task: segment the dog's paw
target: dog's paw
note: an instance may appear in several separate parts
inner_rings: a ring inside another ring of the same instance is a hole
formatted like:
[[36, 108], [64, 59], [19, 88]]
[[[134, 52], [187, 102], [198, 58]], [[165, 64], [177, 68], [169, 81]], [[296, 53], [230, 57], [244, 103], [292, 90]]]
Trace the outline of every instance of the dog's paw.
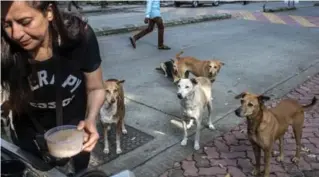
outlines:
[[186, 146], [187, 144], [187, 139], [183, 139], [181, 142], [182, 147], [183, 146]]
[[214, 130], [216, 129], [213, 124], [210, 124], [209, 127], [209, 129]]
[[276, 159], [278, 162], [282, 162], [284, 160], [284, 156], [279, 155]]
[[200, 148], [200, 147], [199, 143], [195, 143], [194, 145], [194, 149], [197, 150], [201, 149]]
[[119, 147], [117, 150], [116, 148], [116, 153], [119, 154], [123, 153], [122, 152], [122, 151]]
[[277, 151], [273, 150], [272, 153], [273, 158], [274, 157], [278, 155], [280, 153]]
[[294, 156], [291, 160], [293, 163], [298, 164], [300, 159], [301, 158], [295, 157]]
[[255, 167], [251, 173], [252, 175], [257, 176], [260, 174], [260, 170], [257, 170]]
[[125, 129], [123, 129], [122, 132], [123, 134], [127, 134], [127, 130]]
[[109, 149], [107, 148], [108, 149], [104, 149], [103, 151], [105, 154], [109, 154]]

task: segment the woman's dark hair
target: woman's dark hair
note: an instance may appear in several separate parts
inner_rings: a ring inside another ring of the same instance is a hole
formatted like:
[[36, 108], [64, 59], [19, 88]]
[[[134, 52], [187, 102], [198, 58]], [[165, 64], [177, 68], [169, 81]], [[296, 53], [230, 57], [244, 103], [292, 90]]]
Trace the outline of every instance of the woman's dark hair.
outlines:
[[[1, 85], [3, 90], [9, 94], [9, 101], [12, 108], [15, 113], [22, 113], [26, 111], [26, 107], [32, 96], [29, 84], [29, 79], [32, 69], [29, 61], [30, 55], [25, 50], [15, 43], [9, 38], [1, 25]], [[87, 23], [78, 15], [62, 12], [61, 14], [58, 8], [57, 2], [53, 1], [42, 1], [26, 1], [30, 6], [45, 14], [48, 7], [51, 7], [53, 12], [54, 18], [49, 26], [50, 36], [52, 43], [59, 43], [58, 48], [62, 51], [66, 51], [70, 47], [74, 46], [82, 40], [85, 36], [84, 31], [86, 27]], [[0, 3], [13, 3], [7, 1], [3, 2]]]

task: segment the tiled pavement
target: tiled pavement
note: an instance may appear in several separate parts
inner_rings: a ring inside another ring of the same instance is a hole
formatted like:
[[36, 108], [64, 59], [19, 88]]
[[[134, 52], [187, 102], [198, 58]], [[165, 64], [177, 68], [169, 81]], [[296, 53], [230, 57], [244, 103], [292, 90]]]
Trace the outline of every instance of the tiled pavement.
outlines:
[[[177, 177], [190, 176], [223, 177], [228, 173], [233, 177], [252, 177], [251, 172], [253, 168], [254, 158], [252, 148], [246, 136], [246, 125], [243, 120], [243, 123], [237, 126], [227, 133], [217, 138], [203, 146], [200, 150], [190, 155], [181, 162], [176, 162], [173, 166], [160, 176], [162, 177]], [[298, 166], [292, 164], [290, 160], [293, 156], [295, 152], [295, 142], [291, 129], [285, 134], [284, 149], [285, 156], [283, 163], [278, 163], [273, 156], [271, 162], [271, 177], [319, 177], [319, 102], [313, 107], [305, 112], [305, 122], [303, 132], [302, 144], [303, 146], [302, 157]], [[308, 104], [315, 95], [319, 98], [319, 72], [317, 74], [293, 90], [284, 97], [296, 98], [302, 104]], [[269, 106], [277, 102], [275, 101], [269, 101]], [[274, 149], [278, 150], [277, 145], [274, 145]]]

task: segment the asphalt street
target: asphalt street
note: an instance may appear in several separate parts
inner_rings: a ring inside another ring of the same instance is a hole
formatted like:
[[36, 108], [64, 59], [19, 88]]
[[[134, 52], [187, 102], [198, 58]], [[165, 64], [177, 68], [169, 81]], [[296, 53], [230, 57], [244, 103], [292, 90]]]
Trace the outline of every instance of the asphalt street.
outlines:
[[[233, 111], [238, 105], [238, 101], [234, 100], [234, 96], [243, 91], [249, 91], [257, 93], [262, 93], [266, 92], [273, 97], [277, 97], [281, 94], [289, 92], [291, 88], [319, 70], [319, 39], [319, 28], [310, 28], [235, 19], [189, 25], [165, 29], [165, 43], [173, 49], [169, 51], [157, 51], [157, 35], [156, 31], [137, 42], [137, 49], [132, 49], [128, 38], [131, 34], [116, 35], [99, 38], [100, 50], [103, 60], [102, 66], [105, 79], [110, 78], [125, 79], [124, 85], [126, 100], [126, 124], [131, 126], [155, 137], [154, 140], [100, 167], [105, 172], [112, 173], [127, 169], [133, 170], [137, 176], [156, 176], [164, 171], [166, 167], [182, 156], [192, 151], [193, 141], [189, 141], [188, 147], [180, 147], [180, 143], [183, 133], [181, 124], [176, 117], [180, 117], [180, 108], [179, 101], [176, 95], [176, 87], [160, 73], [156, 72], [154, 68], [161, 62], [168, 60], [181, 50], [185, 51], [184, 55], [195, 56], [200, 59], [219, 59], [226, 64], [221, 71], [213, 85], [214, 107], [212, 116], [218, 128], [214, 131], [204, 130], [202, 141], [210, 139], [224, 131], [230, 126], [236, 125], [240, 120], [234, 116]], [[295, 11], [299, 16], [302, 12]], [[206, 119], [202, 122], [206, 125]]]
[[[242, 11], [249, 12], [261, 12], [264, 3], [250, 3], [244, 6], [240, 3], [235, 3], [233, 4], [221, 4], [220, 6], [214, 7], [210, 5], [206, 5], [202, 7], [193, 8], [189, 5], [185, 5], [178, 8], [172, 7], [162, 7], [161, 10], [162, 17], [164, 21], [169, 20], [180, 20], [181, 18], [194, 17], [204, 15], [209, 15], [219, 13], [234, 13]], [[143, 22], [145, 10], [145, 6], [141, 5], [142, 6], [137, 6], [120, 10], [119, 9], [117, 13], [104, 11], [96, 13], [85, 13], [85, 15], [88, 19], [89, 24], [94, 28], [120, 28], [125, 26], [136, 25], [143, 25]], [[308, 8], [313, 6], [313, 2], [301, 2], [295, 6], [299, 8], [298, 11], [305, 9], [302, 13], [305, 15], [310, 15], [318, 11], [318, 7], [312, 7], [313, 10], [307, 11], [312, 8]], [[265, 8], [269, 8], [288, 7], [284, 2], [268, 2]], [[297, 11], [290, 11], [285, 13], [296, 13]]]

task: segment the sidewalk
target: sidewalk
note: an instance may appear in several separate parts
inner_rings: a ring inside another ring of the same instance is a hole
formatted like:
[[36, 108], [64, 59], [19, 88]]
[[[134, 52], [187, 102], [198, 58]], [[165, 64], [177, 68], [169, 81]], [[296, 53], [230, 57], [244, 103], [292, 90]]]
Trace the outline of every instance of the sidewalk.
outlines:
[[80, 6], [84, 9], [80, 11], [83, 13], [88, 13], [105, 12], [113, 12], [122, 11], [124, 10], [137, 8], [144, 7], [144, 5], [108, 5], [107, 7], [103, 8], [100, 7], [102, 6], [95, 6], [88, 5], [84, 6]]
[[[223, 177], [228, 173], [233, 177], [252, 177], [250, 172], [253, 170], [254, 156], [251, 146], [246, 135], [246, 125], [243, 119], [243, 123], [235, 127], [227, 133], [206, 144], [199, 151], [192, 154], [180, 162], [175, 162], [174, 166], [161, 175], [161, 177], [202, 176], [219, 177]], [[284, 162], [278, 163], [273, 156], [271, 162], [271, 177], [318, 177], [319, 171], [319, 104], [317, 103], [312, 109], [305, 113], [305, 121], [302, 140], [303, 146], [302, 156], [299, 165], [299, 167], [291, 163], [290, 159], [292, 158], [295, 152], [295, 142], [291, 129], [286, 133], [284, 143]], [[317, 74], [293, 90], [285, 96], [299, 100], [301, 104], [306, 104], [315, 96], [319, 97], [319, 72]], [[279, 147], [275, 144], [274, 148], [277, 152]], [[270, 105], [275, 101], [271, 101], [267, 104]]]

